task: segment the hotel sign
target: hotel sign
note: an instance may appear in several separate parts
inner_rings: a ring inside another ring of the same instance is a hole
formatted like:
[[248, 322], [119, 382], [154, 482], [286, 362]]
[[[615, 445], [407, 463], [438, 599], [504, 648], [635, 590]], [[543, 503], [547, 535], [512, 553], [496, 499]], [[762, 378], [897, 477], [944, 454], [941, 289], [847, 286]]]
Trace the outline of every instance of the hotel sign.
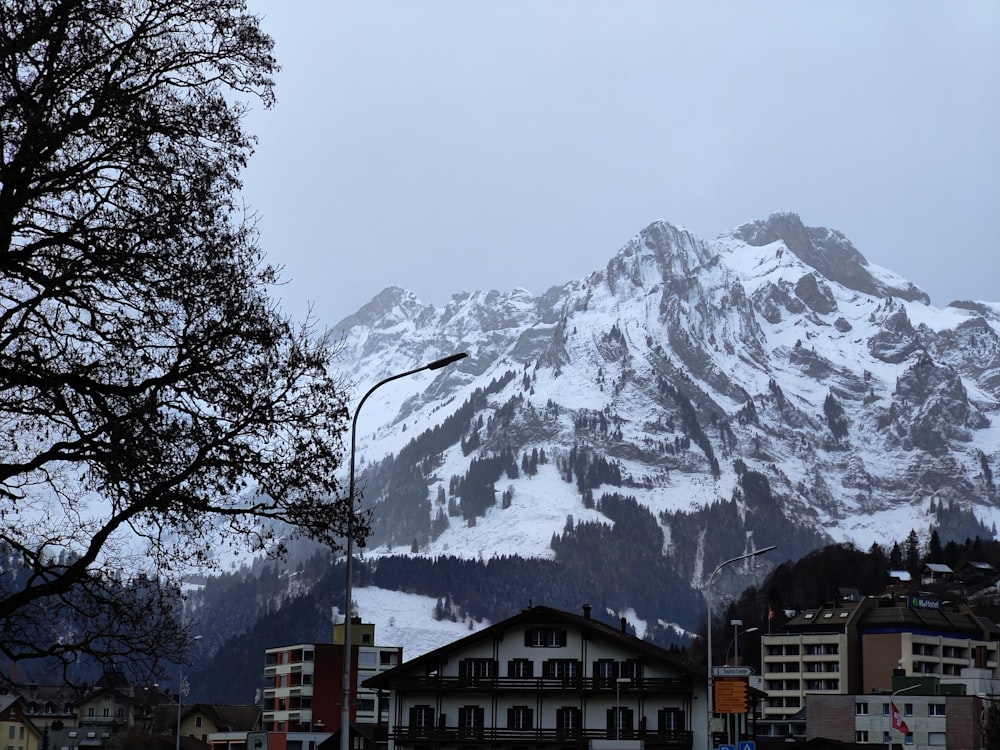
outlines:
[[942, 606], [942, 602], [939, 600], [923, 598], [918, 596], [913, 596], [909, 599], [911, 608], [929, 610], [940, 610]]

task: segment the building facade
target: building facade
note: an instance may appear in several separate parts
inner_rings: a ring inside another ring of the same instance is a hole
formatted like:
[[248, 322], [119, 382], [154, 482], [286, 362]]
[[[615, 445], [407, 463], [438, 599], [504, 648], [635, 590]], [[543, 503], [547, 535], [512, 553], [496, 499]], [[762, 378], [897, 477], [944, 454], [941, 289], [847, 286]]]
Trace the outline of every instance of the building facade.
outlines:
[[[263, 693], [262, 730], [267, 733], [333, 733], [339, 731], [342, 717], [344, 647], [343, 624], [334, 627], [333, 643], [299, 644], [270, 648], [265, 651], [265, 687]], [[387, 718], [385, 705], [380, 706], [377, 692], [361, 685], [369, 678], [399, 665], [402, 660], [402, 647], [375, 645], [375, 626], [355, 620], [352, 624], [352, 638], [351, 681], [354, 699], [351, 711], [351, 724], [375, 724]]]
[[[807, 716], [807, 734], [809, 738], [822, 737], [846, 743], [869, 744], [884, 746], [895, 745], [921, 750], [925, 748], [947, 747], [953, 750], [979, 750], [984, 747], [984, 711], [988, 697], [968, 694], [961, 683], [944, 684], [935, 678], [915, 681], [897, 677], [897, 694], [883, 693], [839, 696], [827, 695], [810, 695]], [[895, 707], [897, 720], [893, 722], [893, 707]]]
[[704, 670], [693, 668], [665, 650], [627, 634], [624, 621], [619, 629], [592, 618], [589, 606], [579, 615], [537, 606], [367, 680], [365, 686], [388, 694], [390, 719], [383, 728], [390, 750], [445, 748], [589, 748], [592, 742], [607, 746], [636, 747], [640, 741], [647, 750], [687, 750], [705, 745], [706, 678]]
[[781, 632], [762, 636], [762, 677], [768, 698], [762, 709], [763, 720], [787, 721], [799, 713], [805, 704], [806, 696], [867, 694], [876, 691], [888, 691], [895, 669], [908, 676], [958, 677], [965, 668], [986, 669], [992, 679], [998, 676], [1000, 636], [996, 626], [977, 616], [965, 605], [947, 605], [935, 600], [911, 596], [893, 598], [870, 598], [799, 612], [788, 621]]

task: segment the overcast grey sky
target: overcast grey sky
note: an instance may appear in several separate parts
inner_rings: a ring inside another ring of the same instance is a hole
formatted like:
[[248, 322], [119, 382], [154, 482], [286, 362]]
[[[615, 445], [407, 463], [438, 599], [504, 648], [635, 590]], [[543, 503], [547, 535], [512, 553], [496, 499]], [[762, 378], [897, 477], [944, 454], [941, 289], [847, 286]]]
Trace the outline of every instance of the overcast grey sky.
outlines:
[[390, 284], [410, 289], [424, 301], [443, 306], [454, 292], [524, 287], [536, 294], [601, 268], [626, 241], [653, 220], [663, 219], [710, 238], [775, 211], [795, 211], [807, 225], [841, 229], [872, 263], [891, 268], [925, 289], [938, 307], [958, 297], [1000, 302], [1000, 3], [995, 0], [765, 0], [721, 2], [654, 0], [248, 0], [276, 42], [278, 105], [249, 115], [247, 125], [261, 140], [245, 176], [245, 198], [260, 215], [261, 244], [290, 280], [281, 292], [286, 309], [299, 319], [311, 301], [322, 324], [333, 325]]

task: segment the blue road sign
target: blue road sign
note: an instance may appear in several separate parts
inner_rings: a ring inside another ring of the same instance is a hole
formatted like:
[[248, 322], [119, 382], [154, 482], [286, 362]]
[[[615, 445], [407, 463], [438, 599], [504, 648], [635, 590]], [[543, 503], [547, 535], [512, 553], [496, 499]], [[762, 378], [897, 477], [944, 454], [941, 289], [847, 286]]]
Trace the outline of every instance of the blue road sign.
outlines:
[[740, 741], [738, 750], [756, 750], [754, 741]]
[[724, 745], [726, 744], [718, 746], [718, 750], [737, 750], [736, 746], [734, 745]]

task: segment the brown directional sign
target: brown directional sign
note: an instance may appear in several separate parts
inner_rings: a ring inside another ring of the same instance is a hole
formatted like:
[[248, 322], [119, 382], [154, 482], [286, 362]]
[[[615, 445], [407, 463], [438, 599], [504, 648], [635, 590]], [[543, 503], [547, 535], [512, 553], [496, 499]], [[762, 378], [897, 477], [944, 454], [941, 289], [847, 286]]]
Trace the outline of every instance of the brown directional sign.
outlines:
[[713, 681], [714, 687], [714, 710], [719, 713], [744, 714], [748, 712], [748, 679], [744, 676], [716, 676]]

